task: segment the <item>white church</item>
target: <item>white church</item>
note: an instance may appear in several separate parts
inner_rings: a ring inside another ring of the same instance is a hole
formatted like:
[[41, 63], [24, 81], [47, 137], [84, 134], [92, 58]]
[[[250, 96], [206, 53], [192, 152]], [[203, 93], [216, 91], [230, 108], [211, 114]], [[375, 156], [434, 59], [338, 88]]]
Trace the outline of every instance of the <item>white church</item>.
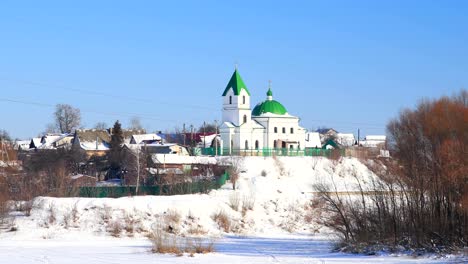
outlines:
[[289, 114], [284, 106], [273, 98], [273, 94], [270, 86], [267, 92], [266, 100], [258, 104], [251, 110], [250, 93], [236, 69], [233, 74], [223, 93], [222, 124], [220, 128], [220, 135], [224, 152], [233, 153], [247, 151], [251, 152], [256, 151], [260, 152], [269, 149], [296, 150], [304, 149], [305, 145], [305, 136], [306, 130], [299, 125], [300, 118]]

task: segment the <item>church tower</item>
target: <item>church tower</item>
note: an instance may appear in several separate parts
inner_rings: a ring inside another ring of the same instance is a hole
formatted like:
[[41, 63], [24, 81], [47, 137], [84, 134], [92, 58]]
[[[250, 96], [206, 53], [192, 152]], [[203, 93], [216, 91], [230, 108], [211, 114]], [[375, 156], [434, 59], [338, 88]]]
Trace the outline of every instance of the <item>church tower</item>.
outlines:
[[238, 72], [236, 68], [224, 91], [222, 95], [223, 97], [222, 122], [231, 122], [235, 126], [240, 126], [245, 123], [249, 122], [251, 120], [250, 93], [247, 88]]

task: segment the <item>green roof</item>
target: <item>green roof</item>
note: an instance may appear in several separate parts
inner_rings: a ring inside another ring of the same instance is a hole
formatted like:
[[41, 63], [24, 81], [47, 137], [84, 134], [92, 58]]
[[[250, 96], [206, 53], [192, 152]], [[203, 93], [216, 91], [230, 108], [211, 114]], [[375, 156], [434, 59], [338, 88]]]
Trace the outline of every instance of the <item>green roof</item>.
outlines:
[[267, 100], [263, 102], [256, 105], [252, 112], [252, 116], [259, 116], [264, 113], [271, 113], [275, 114], [282, 115], [286, 114], [287, 112], [286, 108], [280, 103], [278, 101], [272, 100]]
[[234, 93], [234, 95], [240, 95], [241, 90], [243, 89], [248, 93], [246, 94], [250, 95], [250, 93], [247, 88], [242, 79], [236, 68], [231, 78], [224, 91], [222, 96], [226, 96], [226, 95], [231, 87], [232, 88]]
[[269, 88], [267, 92], [267, 96], [272, 96], [273, 94], [271, 90], [271, 88]]

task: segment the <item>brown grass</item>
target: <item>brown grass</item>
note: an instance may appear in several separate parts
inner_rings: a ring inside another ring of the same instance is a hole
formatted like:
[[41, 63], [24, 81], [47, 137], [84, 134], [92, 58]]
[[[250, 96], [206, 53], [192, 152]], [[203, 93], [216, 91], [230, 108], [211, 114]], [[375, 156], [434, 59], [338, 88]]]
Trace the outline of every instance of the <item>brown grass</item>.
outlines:
[[210, 241], [205, 244], [202, 239], [194, 239], [178, 237], [174, 235], [165, 233], [162, 229], [155, 229], [148, 237], [153, 244], [152, 249], [152, 253], [167, 254], [173, 254], [177, 256], [181, 256], [185, 253], [189, 253], [191, 257], [194, 254], [204, 254], [209, 253], [214, 251], [214, 242]]
[[224, 232], [230, 232], [231, 230], [231, 220], [225, 212], [221, 210], [213, 215], [212, 214], [212, 218]]

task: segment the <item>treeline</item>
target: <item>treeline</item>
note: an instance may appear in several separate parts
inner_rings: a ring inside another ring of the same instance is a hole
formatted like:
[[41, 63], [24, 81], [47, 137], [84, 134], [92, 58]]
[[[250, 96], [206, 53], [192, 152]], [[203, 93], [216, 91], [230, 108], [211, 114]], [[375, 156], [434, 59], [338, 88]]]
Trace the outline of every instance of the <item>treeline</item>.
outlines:
[[371, 167], [380, 179], [371, 184], [371, 190], [364, 191], [361, 182], [357, 181], [362, 194], [354, 197], [340, 195], [333, 186], [317, 185], [316, 189], [320, 194], [315, 202], [321, 204], [325, 210], [324, 223], [342, 235], [343, 249], [359, 252], [382, 248], [429, 251], [443, 253], [452, 251], [468, 246], [468, 92], [464, 90], [454, 96], [422, 101], [414, 110], [407, 109], [401, 112], [398, 117], [388, 124], [387, 131], [390, 138], [389, 146], [393, 157], [392, 160], [374, 160]]

